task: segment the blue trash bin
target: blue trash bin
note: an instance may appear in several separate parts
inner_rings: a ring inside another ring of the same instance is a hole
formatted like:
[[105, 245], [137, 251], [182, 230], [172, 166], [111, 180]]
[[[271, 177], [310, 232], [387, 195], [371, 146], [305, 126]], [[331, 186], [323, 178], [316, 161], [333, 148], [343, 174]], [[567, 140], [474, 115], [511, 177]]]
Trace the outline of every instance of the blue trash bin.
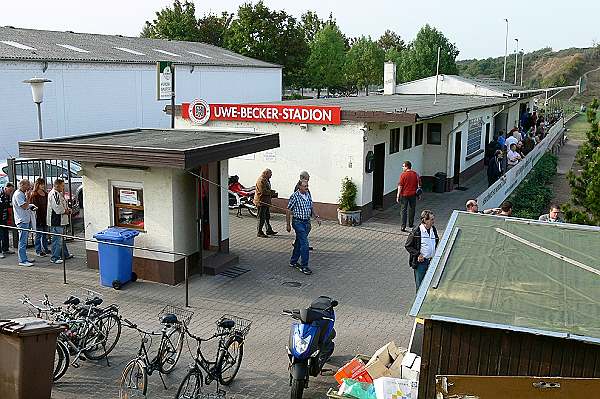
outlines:
[[[98, 248], [100, 279], [101, 285], [118, 289], [123, 285], [132, 279], [133, 248], [130, 248], [99, 243]], [[124, 228], [110, 227], [93, 235], [96, 240], [128, 245], [133, 245], [135, 237], [140, 233], [138, 231]]]

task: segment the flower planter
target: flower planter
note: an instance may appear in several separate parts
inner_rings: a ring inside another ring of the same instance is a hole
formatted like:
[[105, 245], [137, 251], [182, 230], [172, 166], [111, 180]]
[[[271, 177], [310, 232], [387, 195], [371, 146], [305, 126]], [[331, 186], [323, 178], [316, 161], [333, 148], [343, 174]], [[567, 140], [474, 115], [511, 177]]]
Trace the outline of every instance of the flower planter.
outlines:
[[344, 211], [337, 208], [338, 219], [339, 225], [350, 226], [355, 226], [361, 224], [361, 210], [351, 211]]

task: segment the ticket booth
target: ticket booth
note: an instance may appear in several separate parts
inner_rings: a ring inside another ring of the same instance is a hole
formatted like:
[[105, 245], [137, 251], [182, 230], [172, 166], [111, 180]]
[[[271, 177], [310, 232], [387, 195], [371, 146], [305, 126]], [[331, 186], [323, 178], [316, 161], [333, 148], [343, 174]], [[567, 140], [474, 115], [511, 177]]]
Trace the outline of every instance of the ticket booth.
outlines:
[[[228, 175], [228, 159], [279, 147], [279, 134], [270, 134], [224, 131], [206, 131], [175, 129], [133, 129], [103, 133], [21, 142], [19, 148], [21, 157], [77, 160], [82, 166], [84, 194], [83, 208], [86, 238], [91, 238], [99, 231], [111, 226], [131, 228], [141, 232], [136, 239], [136, 246], [170, 252], [184, 253], [190, 259], [191, 273], [216, 274], [237, 262], [237, 256], [229, 252], [229, 218], [227, 185]], [[140, 279], [176, 285], [184, 279], [185, 256], [144, 250], [135, 250], [133, 268]], [[98, 268], [97, 243], [86, 242], [87, 265], [91, 268]]]

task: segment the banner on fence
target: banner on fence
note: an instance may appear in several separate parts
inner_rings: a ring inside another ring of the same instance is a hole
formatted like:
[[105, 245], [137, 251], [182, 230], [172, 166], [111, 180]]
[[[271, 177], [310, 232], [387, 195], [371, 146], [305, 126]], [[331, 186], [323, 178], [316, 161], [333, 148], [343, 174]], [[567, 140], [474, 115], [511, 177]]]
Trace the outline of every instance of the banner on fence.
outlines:
[[520, 162], [506, 173], [505, 175], [476, 198], [480, 209], [486, 209], [499, 207], [504, 200], [509, 196], [528, 174], [541, 157], [564, 129], [564, 117], [556, 122], [549, 130], [545, 138]]

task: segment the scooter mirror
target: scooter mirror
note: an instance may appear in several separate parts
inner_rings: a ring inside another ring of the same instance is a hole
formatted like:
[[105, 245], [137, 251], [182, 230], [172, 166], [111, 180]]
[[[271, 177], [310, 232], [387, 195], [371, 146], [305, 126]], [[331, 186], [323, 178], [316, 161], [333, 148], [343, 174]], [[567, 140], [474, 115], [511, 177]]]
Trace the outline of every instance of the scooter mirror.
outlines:
[[334, 307], [338, 306], [338, 302], [337, 300], [333, 300], [331, 303], [331, 306]]

